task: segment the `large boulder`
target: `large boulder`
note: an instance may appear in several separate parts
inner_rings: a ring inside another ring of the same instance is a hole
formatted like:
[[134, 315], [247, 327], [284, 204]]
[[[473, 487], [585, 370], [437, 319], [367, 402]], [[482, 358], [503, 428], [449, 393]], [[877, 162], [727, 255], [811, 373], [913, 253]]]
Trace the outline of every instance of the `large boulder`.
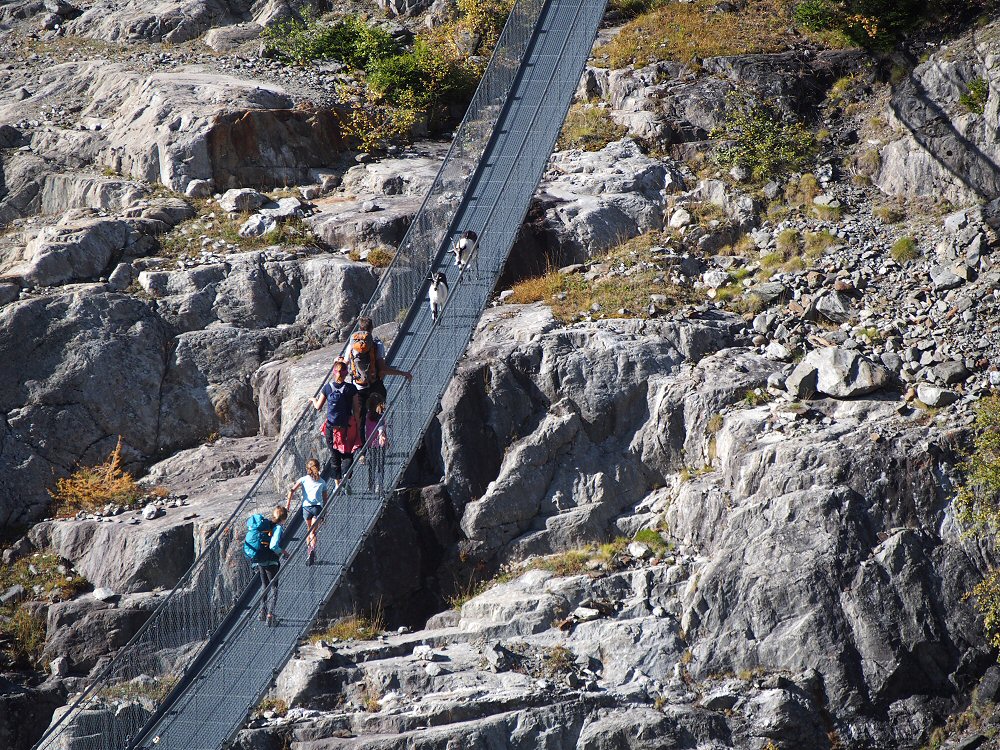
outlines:
[[398, 246], [422, 204], [424, 198], [402, 194], [372, 199], [363, 195], [356, 199], [347, 201], [341, 196], [323, 198], [316, 201], [318, 212], [306, 220], [315, 234], [333, 247], [360, 250], [382, 247], [394, 248]]
[[158, 430], [159, 449], [168, 451], [189, 447], [213, 434], [238, 437], [256, 434], [259, 426], [250, 378], [263, 362], [278, 354], [284, 343], [296, 348], [297, 329], [290, 327], [249, 330], [227, 325], [216, 325], [207, 329], [180, 334], [175, 340], [162, 383]]
[[886, 368], [867, 359], [857, 351], [834, 347], [812, 350], [795, 368], [785, 381], [785, 387], [793, 397], [808, 399], [820, 394], [844, 399], [873, 393], [889, 383], [892, 376]]
[[[692, 572], [697, 584], [680, 591], [681, 607], [674, 610], [688, 635], [700, 675], [723, 669], [779, 668], [818, 671], [827, 700], [839, 718], [895, 714], [906, 717], [905, 736], [915, 736], [932, 721], [934, 696], [954, 694], [956, 684], [965, 684], [990, 661], [973, 612], [963, 596], [989, 565], [975, 544], [964, 538], [949, 513], [950, 491], [935, 478], [954, 455], [948, 436], [909, 426], [888, 442], [871, 440], [872, 429], [884, 433], [897, 418], [892, 403], [828, 402], [829, 426], [771, 436], [762, 435], [772, 414], [766, 407], [728, 417], [716, 436], [717, 470], [703, 480], [685, 483], [667, 509], [666, 522], [680, 545], [692, 544], [707, 561]], [[668, 608], [675, 595], [667, 589], [652, 601]]]
[[629, 135], [659, 146], [706, 140], [711, 132], [724, 123], [726, 96], [733, 92], [747, 92], [774, 103], [786, 112], [797, 117], [810, 116], [834, 81], [855, 69], [861, 55], [854, 51], [824, 51], [811, 56], [793, 52], [708, 58], [701, 61], [703, 74], [692, 76], [690, 66], [674, 62], [660, 62], [637, 68], [587, 68], [581, 90], [585, 97], [601, 97], [608, 101], [612, 118], [629, 129]]
[[576, 151], [557, 152], [551, 159], [538, 199], [545, 206], [548, 228], [555, 232], [565, 252], [582, 260], [628, 237], [663, 228], [664, 194], [683, 190], [684, 183], [679, 171], [661, 161], [647, 157], [633, 140], [625, 139], [609, 144], [599, 152]]
[[[272, 95], [276, 98], [266, 102], [259, 102], [251, 98], [216, 115], [207, 134], [207, 146], [212, 168], [212, 178], [219, 189], [255, 186], [264, 190], [310, 181], [310, 169], [334, 164], [347, 147], [336, 110], [301, 106], [292, 108], [281, 90], [273, 90]], [[246, 86], [249, 82], [218, 82], [222, 85]]]
[[139, 235], [124, 221], [100, 219], [84, 219], [75, 221], [63, 221], [58, 224], [44, 228], [25, 248], [22, 261], [6, 269], [5, 276], [18, 278], [25, 286], [52, 286], [76, 280], [91, 279], [105, 273], [112, 264], [118, 262], [129, 247], [139, 239]]
[[48, 610], [46, 641], [43, 658], [51, 660], [61, 657], [68, 659], [70, 669], [76, 674], [87, 674], [102, 657], [125, 645], [147, 620], [160, 601], [160, 597], [145, 595], [126, 597], [111, 604], [103, 602], [90, 595], [85, 595], [76, 599], [51, 605]]
[[375, 288], [377, 280], [375, 269], [367, 264], [354, 263], [336, 256], [321, 255], [298, 260], [270, 260], [261, 252], [230, 254], [224, 263], [206, 264], [183, 270], [143, 271], [138, 280], [143, 289], [156, 299], [158, 312], [179, 332], [195, 331], [216, 323], [224, 323], [246, 328], [272, 327], [292, 324], [308, 329], [310, 336], [324, 344], [344, 336]]
[[130, 41], [178, 43], [195, 39], [210, 28], [240, 20], [256, 6], [265, 6], [263, 2], [254, 3], [249, 0], [186, 0], [181, 3], [160, 2], [154, 3], [127, 2], [118, 4], [103, 1], [89, 5], [81, 15], [66, 24], [68, 32], [112, 43]]
[[34, 526], [30, 533], [31, 542], [40, 549], [51, 549], [62, 558], [72, 561], [78, 572], [96, 587], [123, 593], [173, 587], [194, 560], [194, 534], [191, 520], [181, 522], [179, 513], [168, 513], [154, 520], [134, 525], [92, 520], [82, 521], [46, 521]]
[[0, 524], [24, 523], [42, 516], [50, 501], [46, 491], [57, 476], [72, 470], [78, 464], [94, 464], [106, 458], [121, 436], [126, 462], [156, 453], [158, 446], [161, 385], [167, 370], [168, 331], [145, 302], [131, 297], [101, 293], [86, 287], [58, 295], [26, 299], [0, 308], [0, 429]]
[[[691, 373], [679, 373], [683, 364], [695, 362], [733, 343], [735, 319], [725, 316], [681, 322], [607, 321], [571, 331], [555, 327], [548, 309], [539, 305], [508, 309], [501, 315], [488, 314], [482, 334], [478, 336], [441, 401], [441, 452], [449, 495], [462, 517], [462, 528], [482, 556], [507, 558], [567, 548], [612, 532], [615, 517], [640, 499], [658, 479], [657, 472], [671, 470], [681, 458], [683, 444], [674, 444], [661, 431], [684, 417], [683, 400], [690, 389]], [[728, 394], [711, 394], [711, 404], [689, 409], [691, 419], [705, 421], [726, 398], [735, 399], [749, 387], [762, 384], [768, 371], [746, 366], [747, 377], [727, 382]], [[673, 388], [669, 377], [676, 374], [686, 386]]]
[[[237, 78], [181, 69], [142, 75], [117, 63], [83, 62], [52, 66], [33, 81], [30, 95], [19, 102], [0, 96], [0, 121], [13, 121], [34, 116], [41, 120], [46, 109], [59, 105], [70, 95], [86, 103], [81, 114], [82, 129], [45, 128], [33, 131], [31, 149], [50, 163], [37, 166], [38, 171], [49, 173], [74, 169], [86, 164], [108, 168], [139, 181], [158, 182], [180, 192], [194, 179], [211, 180], [220, 188], [255, 184], [252, 175], [239, 173], [237, 161], [252, 162], [266, 186], [291, 181], [282, 169], [295, 160], [295, 174], [302, 179], [310, 166], [302, 157], [302, 148], [309, 152], [312, 166], [324, 165], [338, 148], [339, 131], [333, 131], [329, 123], [312, 127], [310, 118], [320, 117], [292, 109], [292, 100], [279, 88]], [[259, 110], [273, 111], [274, 115], [251, 114]], [[303, 121], [303, 127], [287, 125]], [[31, 203], [26, 195], [20, 203]]]

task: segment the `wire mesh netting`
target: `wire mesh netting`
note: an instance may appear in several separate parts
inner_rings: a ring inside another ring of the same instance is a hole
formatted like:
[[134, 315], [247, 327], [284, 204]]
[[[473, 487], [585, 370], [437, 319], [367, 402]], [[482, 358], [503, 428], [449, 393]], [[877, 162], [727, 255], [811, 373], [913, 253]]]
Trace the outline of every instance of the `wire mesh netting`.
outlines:
[[[269, 513], [303, 471], [308, 458], [326, 456], [319, 413], [306, 408], [237, 509], [206, 544], [199, 557], [137, 635], [51, 726], [36, 750], [116, 750], [138, 746], [190, 750], [219, 748], [235, 733], [282, 668], [365, 541], [416, 450], [504, 266], [566, 114], [604, 11], [605, 0], [521, 0], [513, 9], [489, 65], [432, 188], [366, 309], [376, 325], [400, 324], [387, 356], [393, 366], [411, 372], [412, 381], [397, 376], [388, 380], [385, 414], [322, 513], [315, 551], [316, 564], [306, 565], [307, 547], [298, 511], [287, 522], [288, 558], [269, 587], [262, 587], [242, 552], [247, 520], [256, 513]], [[441, 271], [452, 291], [435, 321], [425, 301], [430, 273]], [[465, 229], [478, 233], [478, 247], [461, 269], [448, 250]], [[258, 619], [266, 597], [278, 618], [272, 623]]]

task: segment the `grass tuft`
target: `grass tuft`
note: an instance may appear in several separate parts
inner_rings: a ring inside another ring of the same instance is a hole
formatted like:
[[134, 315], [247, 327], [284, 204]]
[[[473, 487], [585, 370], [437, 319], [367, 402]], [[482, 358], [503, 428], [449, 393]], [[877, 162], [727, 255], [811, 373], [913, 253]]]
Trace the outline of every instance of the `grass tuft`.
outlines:
[[[194, 256], [206, 250], [219, 254], [250, 251], [273, 246], [288, 247], [322, 247], [322, 243], [300, 217], [293, 217], [284, 221], [273, 231], [259, 237], [245, 238], [239, 235], [239, 230], [248, 215], [242, 214], [231, 215], [217, 206], [214, 201], [186, 199], [197, 210], [197, 215], [193, 218], [183, 222], [159, 238], [161, 255], [172, 258]], [[215, 243], [236, 246], [216, 248]], [[202, 246], [202, 238], [208, 238], [209, 244]]]
[[266, 697], [258, 704], [255, 710], [256, 715], [261, 716], [269, 712], [279, 717], [285, 717], [290, 709], [287, 702], [280, 698]]
[[817, 232], [805, 232], [804, 237], [805, 255], [808, 260], [816, 260], [824, 254], [830, 248], [836, 245], [839, 241], [836, 236], [826, 230], [822, 230]]
[[607, 109], [583, 103], [576, 103], [571, 108], [563, 125], [557, 145], [558, 150], [577, 149], [588, 151], [598, 151], [610, 143], [624, 137], [627, 129], [614, 122]]
[[902, 264], [916, 259], [919, 255], [917, 244], [914, 238], [910, 236], [904, 236], [896, 241], [890, 250], [890, 255], [897, 263]]
[[978, 77], [969, 81], [966, 90], [959, 96], [959, 103], [971, 113], [982, 115], [984, 113], [989, 93], [989, 85], [986, 79], [982, 77]]
[[[659, 4], [630, 21], [612, 40], [596, 49], [594, 55], [596, 64], [618, 69], [633, 64], [640, 66], [663, 60], [686, 62], [709, 57], [779, 52], [789, 48], [798, 37], [791, 31], [794, 0], [749, 0], [732, 12], [717, 12], [715, 0], [697, 0], [689, 3], [672, 2]], [[819, 37], [806, 32], [807, 36]]]
[[385, 630], [384, 614], [379, 610], [368, 616], [357, 614], [344, 617], [334, 622], [325, 630], [310, 636], [309, 642], [313, 644], [323, 641], [372, 640]]
[[148, 677], [144, 675], [130, 681], [106, 686], [99, 691], [99, 695], [106, 700], [131, 702], [146, 701], [158, 703], [165, 699], [178, 682], [178, 678], [170, 676], [157, 678]]
[[376, 247], [369, 252], [366, 258], [367, 262], [374, 267], [383, 268], [390, 265], [395, 255], [393, 251], [380, 247]]
[[889, 225], [901, 222], [905, 217], [905, 213], [903, 209], [897, 206], [887, 204], [876, 207], [873, 211], [873, 215], [883, 223]]

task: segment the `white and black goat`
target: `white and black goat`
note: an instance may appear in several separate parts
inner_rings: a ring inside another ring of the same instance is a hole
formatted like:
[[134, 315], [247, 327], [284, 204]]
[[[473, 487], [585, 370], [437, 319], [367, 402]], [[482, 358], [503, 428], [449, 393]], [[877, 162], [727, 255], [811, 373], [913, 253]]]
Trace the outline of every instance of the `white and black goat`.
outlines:
[[448, 297], [449, 289], [445, 275], [441, 272], [436, 272], [430, 278], [430, 285], [428, 291], [428, 301], [432, 317], [432, 320], [436, 321]]
[[456, 263], [460, 269], [464, 269], [469, 262], [478, 245], [478, 235], [474, 232], [470, 230], [466, 230], [461, 235], [457, 242], [453, 243], [452, 251], [456, 259]]

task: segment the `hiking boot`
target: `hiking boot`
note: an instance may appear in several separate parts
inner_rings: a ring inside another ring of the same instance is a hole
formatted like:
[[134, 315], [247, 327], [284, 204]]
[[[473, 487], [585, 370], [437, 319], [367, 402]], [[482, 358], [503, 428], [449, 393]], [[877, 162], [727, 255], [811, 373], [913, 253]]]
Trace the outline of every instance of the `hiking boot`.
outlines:
[[266, 609], [264, 609], [259, 613], [258, 620], [262, 622], [266, 621], [267, 617], [268, 617], [268, 613]]
[[315, 562], [315, 549], [310, 549], [307, 554], [306, 563], [307, 566], [312, 566]]
[[268, 627], [277, 627], [278, 623], [276, 616], [272, 613], [268, 613], [266, 620]]

